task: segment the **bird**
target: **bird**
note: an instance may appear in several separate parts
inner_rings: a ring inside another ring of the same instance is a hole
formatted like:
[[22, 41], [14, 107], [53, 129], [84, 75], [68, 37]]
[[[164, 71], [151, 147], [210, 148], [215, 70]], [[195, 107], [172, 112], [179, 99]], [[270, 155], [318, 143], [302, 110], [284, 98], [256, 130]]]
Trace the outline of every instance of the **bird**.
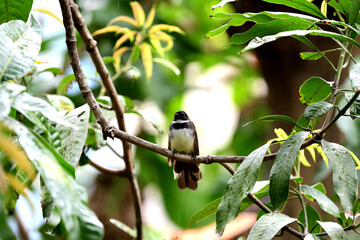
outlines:
[[[178, 153], [185, 154], [193, 156], [195, 162], [196, 155], [199, 155], [198, 139], [196, 129], [194, 124], [183, 110], [179, 111], [175, 112], [173, 120], [169, 126], [168, 149], [174, 153], [172, 154]], [[187, 163], [175, 160], [169, 156], [168, 161], [169, 168], [174, 165], [173, 171], [177, 179], [177, 183], [178, 187], [182, 190], [188, 188], [192, 190], [196, 190], [198, 186], [198, 181], [202, 180], [202, 174], [199, 167], [199, 164], [195, 163]]]

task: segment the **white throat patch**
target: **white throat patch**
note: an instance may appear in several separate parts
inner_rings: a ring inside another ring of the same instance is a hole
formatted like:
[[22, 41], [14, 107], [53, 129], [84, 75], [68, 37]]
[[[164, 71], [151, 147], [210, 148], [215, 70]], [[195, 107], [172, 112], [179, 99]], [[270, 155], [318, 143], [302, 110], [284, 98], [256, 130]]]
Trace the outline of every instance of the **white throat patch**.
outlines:
[[179, 120], [172, 121], [172, 123], [187, 123], [191, 121], [189, 120], [183, 120], [177, 119]]

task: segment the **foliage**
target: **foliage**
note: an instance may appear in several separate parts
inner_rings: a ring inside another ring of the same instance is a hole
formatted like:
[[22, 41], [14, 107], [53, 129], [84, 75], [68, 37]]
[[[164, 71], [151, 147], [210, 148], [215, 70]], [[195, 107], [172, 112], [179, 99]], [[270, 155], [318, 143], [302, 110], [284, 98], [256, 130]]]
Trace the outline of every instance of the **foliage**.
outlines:
[[[334, 81], [330, 82], [318, 77], [313, 77], [305, 81], [300, 88], [300, 102], [309, 105], [305, 110], [302, 118], [307, 119], [307, 123], [319, 118], [332, 117], [334, 107], [339, 109], [333, 121], [349, 112], [351, 118], [358, 118], [356, 111], [348, 111], [349, 107], [356, 108], [359, 92], [358, 69], [359, 65], [355, 62], [355, 66], [350, 71], [350, 77], [352, 81], [352, 89], [345, 89], [353, 94], [347, 97], [348, 104], [344, 106], [337, 105], [336, 98], [344, 96], [345, 90], [338, 89], [341, 72], [350, 58], [354, 61], [351, 51], [352, 47], [360, 46], [356, 39], [359, 33], [359, 10], [358, 1], [324, 1], [320, 10], [311, 1], [301, 0], [292, 1], [276, 0], [264, 0], [272, 3], [286, 5], [302, 13], [278, 12], [241, 13], [230, 14], [218, 13], [213, 15], [214, 18], [221, 18], [229, 20], [226, 24], [208, 33], [207, 37], [214, 37], [222, 33], [231, 26], [240, 26], [250, 21], [254, 23], [251, 28], [240, 33], [236, 33], [230, 38], [229, 43], [239, 45], [242, 53], [283, 37], [292, 37], [310, 46], [315, 52], [300, 53], [303, 60], [316, 60], [324, 57], [334, 72]], [[269, 193], [271, 201], [271, 211], [282, 211], [290, 198], [289, 191], [301, 202], [303, 208], [297, 217], [300, 222], [302, 231], [301, 236], [311, 237], [321, 236], [318, 225], [333, 239], [338, 238], [345, 239], [346, 234], [344, 230], [355, 229], [360, 225], [356, 224], [358, 191], [358, 184], [355, 161], [358, 162], [357, 157], [344, 147], [336, 143], [330, 143], [323, 139], [324, 133], [333, 123], [330, 119], [326, 120], [321, 129], [315, 130], [314, 123], [303, 125], [309, 132], [299, 129], [298, 123], [286, 116], [267, 116], [256, 121], [285, 121], [295, 126], [290, 138], [282, 129], [278, 134], [276, 141], [284, 141], [276, 153], [275, 161], [271, 169]], [[315, 160], [314, 149], [317, 149], [325, 161], [330, 161], [333, 173], [334, 190], [339, 197], [342, 208], [340, 212], [334, 203], [322, 192], [314, 188], [301, 184], [300, 166], [295, 162], [301, 162], [306, 166], [310, 166], [303, 152], [306, 146]], [[228, 183], [223, 198], [216, 213], [217, 231], [221, 236], [227, 223], [238, 215], [244, 191], [227, 192], [226, 190], [243, 183], [244, 179], [237, 179], [238, 174], [244, 174], [250, 172], [249, 168], [243, 168], [245, 160]], [[270, 239], [284, 226], [297, 219], [278, 213], [268, 213], [260, 218], [251, 230], [248, 239]], [[321, 222], [319, 215], [315, 209], [304, 203], [304, 197], [309, 198], [316, 201], [325, 212], [337, 218], [338, 222]], [[336, 42], [340, 48], [320, 50], [310, 40], [307, 36], [320, 36], [328, 38]], [[337, 51], [340, 55], [337, 67], [324, 55], [328, 53]], [[335, 20], [327, 18], [327, 7], [332, 7], [336, 13]], [[238, 210], [234, 212], [224, 207], [228, 198], [238, 199], [230, 203], [230, 207]], [[306, 144], [307, 139], [320, 139], [321, 142], [313, 142], [315, 148]], [[295, 178], [291, 178], [291, 172], [295, 168]], [[253, 165], [256, 174], [260, 165]], [[289, 185], [291, 180], [296, 187]], [[310, 132], [312, 137], [307, 138]], [[339, 216], [346, 214], [344, 218]], [[248, 189], [245, 194], [249, 193]]]
[[[146, 19], [144, 11], [139, 2], [131, 2], [130, 4], [133, 12], [134, 18], [131, 18], [127, 16], [120, 16], [116, 17], [109, 22], [107, 27], [98, 30], [93, 33], [94, 36], [111, 32], [115, 32], [116, 35], [123, 34], [116, 42], [113, 48], [113, 64], [116, 72], [121, 73], [128, 71], [134, 62], [141, 56], [144, 67], [147, 80], [151, 79], [153, 68], [153, 61], [162, 64], [172, 70], [179, 75], [179, 71], [175, 65], [165, 59], [153, 58], [152, 48], [162, 57], [164, 57], [164, 53], [172, 48], [174, 44], [173, 39], [167, 32], [176, 32], [181, 34], [185, 34], [181, 29], [175, 26], [164, 24], [157, 24], [153, 25], [155, 14], [155, 6], [152, 7]], [[127, 51], [131, 51], [126, 64], [121, 65], [121, 58]], [[137, 29], [135, 30], [125, 27], [121, 27], [114, 24], [118, 22], [126, 23]], [[122, 46], [128, 41], [130, 42], [130, 46]]]
[[[299, 53], [302, 59], [312, 61], [324, 58], [334, 72], [334, 80], [330, 81], [315, 76], [305, 80], [299, 90], [301, 103], [307, 106], [298, 121], [284, 115], [267, 115], [251, 121], [245, 130], [259, 122], [282, 121], [292, 125], [294, 129], [288, 135], [283, 129], [275, 129], [276, 138], [270, 140], [256, 149], [256, 144], [251, 145], [253, 151], [247, 155], [228, 182], [221, 197], [218, 193], [202, 192], [203, 198], [194, 202], [193, 193], [176, 191], [171, 180], [172, 174], [157, 154], [138, 149], [136, 155], [140, 168], [140, 180], [159, 185], [169, 214], [174, 220], [175, 210], [191, 202], [192, 208], [201, 207], [188, 221], [187, 228], [212, 215], [216, 215], [216, 231], [219, 238], [226, 229], [226, 225], [252, 204], [256, 204], [262, 208], [257, 221], [251, 230], [248, 239], [271, 239], [280, 231], [289, 230], [288, 223], [298, 224], [297, 236], [306, 239], [318, 239], [326, 234], [332, 239], [347, 239], [346, 233], [359, 227], [357, 218], [359, 214], [357, 170], [360, 166], [358, 157], [344, 146], [324, 139], [326, 131], [341, 118], [356, 119], [360, 117], [360, 66], [352, 55], [351, 49], [360, 45], [356, 38], [360, 34], [359, 2], [354, 0], [323, 1], [320, 8], [306, 0], [263, 0], [271, 3], [285, 5], [302, 13], [280, 12], [238, 13], [232, 14], [217, 12], [211, 18], [228, 21], [218, 28], [208, 32], [206, 36], [211, 39], [224, 33], [230, 27], [252, 23], [252, 28], [233, 35], [229, 40], [229, 45], [235, 45], [243, 53], [284, 37], [292, 37], [311, 47], [315, 51]], [[36, 174], [40, 177], [42, 211], [44, 223], [38, 231], [45, 238], [59, 237], [69, 239], [101, 239], [104, 234], [103, 226], [89, 206], [85, 188], [79, 184], [75, 174], [79, 167], [89, 161], [81, 162], [86, 149], [98, 150], [107, 144], [102, 140], [102, 131], [96, 123], [88, 106], [75, 103], [65, 95], [75, 78], [74, 73], [63, 76], [54, 94], [46, 94], [46, 99], [32, 94], [25, 85], [30, 84], [35, 77], [45, 71], [57, 75], [63, 72], [60, 68], [49, 68], [38, 72], [35, 61], [42, 45], [41, 27], [33, 16], [29, 17], [32, 1], [25, 1], [19, 9], [13, 1], [9, 1], [9, 12], [0, 13], [0, 40], [1, 44], [0, 79], [0, 185], [0, 239], [19, 238], [8, 223], [11, 216], [17, 213], [15, 208], [19, 193], [26, 198], [34, 189]], [[94, 36], [111, 32], [122, 35], [114, 44], [112, 57], [103, 60], [112, 63], [116, 73], [112, 77], [115, 81], [125, 73], [130, 74], [134, 80], [139, 77], [135, 62], [141, 57], [147, 81], [156, 73], [158, 79], [145, 87], [147, 92], [153, 86], [153, 98], [157, 98], [171, 111], [179, 105], [164, 104], [179, 88], [178, 80], [169, 80], [155, 70], [153, 62], [160, 63], [178, 76], [185, 66], [176, 67], [164, 54], [173, 48], [174, 38], [165, 32], [185, 33], [179, 27], [165, 23], [155, 24], [155, 5], [146, 17], [142, 5], [137, 2], [130, 3], [134, 18], [123, 15], [113, 18], [105, 28], [94, 31]], [[315, 162], [317, 152], [328, 167], [333, 170], [334, 191], [339, 199], [339, 208], [336, 200], [327, 196], [328, 189], [320, 182], [310, 186], [302, 183], [301, 167], [313, 167], [304, 152], [307, 151]], [[118, 97], [126, 113], [139, 115], [162, 134], [162, 126], [149, 114], [136, 108], [137, 102], [131, 98], [144, 99], [141, 91], [130, 94], [126, 89]], [[339, 82], [342, 71], [350, 60], [356, 63], [350, 70], [351, 89], [339, 89]], [[95, 99], [104, 107], [103, 112], [108, 119], [114, 118], [110, 100], [102, 90]], [[333, 49], [319, 50], [309, 36], [328, 38], [339, 46]], [[297, 216], [288, 216], [283, 211], [290, 199], [297, 199], [302, 208]], [[274, 158], [269, 178], [258, 182], [263, 161]], [[136, 238], [136, 231], [116, 219], [110, 219], [114, 225], [131, 236]], [[145, 239], [160, 239], [161, 235], [145, 227]], [[213, 179], [203, 177], [211, 187], [218, 187], [219, 177]], [[172, 81], [174, 84], [168, 93], [157, 88]], [[326, 56], [331, 53], [339, 53], [337, 66]], [[212, 8], [224, 7], [230, 0], [223, 0]], [[142, 138], [155, 141], [155, 137], [142, 132]], [[218, 62], [227, 54], [203, 61]], [[270, 196], [270, 202], [265, 204], [258, 199]], [[193, 44], [188, 42], [192, 35], [181, 43], [187, 46]], [[336, 15], [329, 17], [329, 9], [334, 9]], [[323, 123], [319, 130], [316, 126], [321, 118]], [[114, 24], [119, 22], [130, 25], [125, 27]], [[153, 58], [154, 51], [162, 58]], [[216, 170], [210, 173], [216, 176], [220, 172]], [[57, 17], [43, 9], [36, 9]], [[315, 203], [323, 211], [318, 213]], [[242, 89], [234, 84], [235, 91]], [[195, 1], [187, 4], [203, 4]], [[333, 219], [326, 223], [323, 219]]]

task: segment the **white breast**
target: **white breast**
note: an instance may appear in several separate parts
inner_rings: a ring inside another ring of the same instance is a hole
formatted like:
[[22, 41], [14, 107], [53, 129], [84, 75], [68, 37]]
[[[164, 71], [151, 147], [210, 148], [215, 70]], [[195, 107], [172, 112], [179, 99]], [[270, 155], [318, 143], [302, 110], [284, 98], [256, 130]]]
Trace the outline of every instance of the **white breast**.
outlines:
[[194, 139], [193, 132], [189, 129], [174, 129], [170, 132], [171, 150], [175, 150], [180, 153], [182, 152], [185, 153], [190, 153], [194, 151]]

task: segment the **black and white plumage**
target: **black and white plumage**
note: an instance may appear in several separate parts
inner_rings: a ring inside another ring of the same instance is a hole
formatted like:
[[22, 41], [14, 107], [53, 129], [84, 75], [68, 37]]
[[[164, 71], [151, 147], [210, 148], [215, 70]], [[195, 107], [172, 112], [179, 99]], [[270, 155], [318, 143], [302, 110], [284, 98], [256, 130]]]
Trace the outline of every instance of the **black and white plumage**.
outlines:
[[[191, 155], [194, 157], [199, 155], [198, 140], [195, 126], [188, 116], [184, 111], [178, 111], [174, 114], [174, 118], [172, 122], [169, 127], [169, 133], [168, 148], [174, 152]], [[199, 168], [199, 164], [193, 163], [186, 163], [175, 160], [171, 158], [168, 158], [168, 163], [170, 167], [174, 163], [174, 171], [177, 176], [177, 181], [178, 187], [182, 190], [188, 188], [194, 190], [196, 190], [198, 186], [198, 182], [203, 177]]]

